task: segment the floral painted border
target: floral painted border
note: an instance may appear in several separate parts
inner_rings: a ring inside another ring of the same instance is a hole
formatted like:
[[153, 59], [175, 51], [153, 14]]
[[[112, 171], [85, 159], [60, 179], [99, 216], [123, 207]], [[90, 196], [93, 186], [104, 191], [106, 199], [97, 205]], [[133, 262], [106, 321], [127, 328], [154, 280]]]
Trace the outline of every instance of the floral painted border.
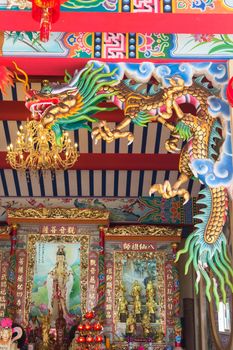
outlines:
[[185, 34], [143, 33], [113, 33], [69, 32], [65, 33], [59, 32], [53, 32], [49, 42], [45, 43], [39, 42], [39, 32], [28, 32], [6, 31], [0, 33], [0, 55], [5, 56], [28, 57], [59, 57], [97, 59], [150, 59], [152, 60], [174, 58], [180, 59], [184, 58], [191, 59], [229, 59], [233, 58], [233, 34]]

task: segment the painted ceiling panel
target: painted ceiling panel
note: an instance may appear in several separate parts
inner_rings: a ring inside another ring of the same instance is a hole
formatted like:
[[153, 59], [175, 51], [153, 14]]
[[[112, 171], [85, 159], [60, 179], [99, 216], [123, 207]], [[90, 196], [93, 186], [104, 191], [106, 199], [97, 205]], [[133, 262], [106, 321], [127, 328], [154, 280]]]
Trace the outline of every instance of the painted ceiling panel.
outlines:
[[[47, 74], [50, 75], [54, 74], [63, 75], [66, 68], [70, 71], [72, 63], [72, 71], [75, 69], [80, 69], [81, 65], [86, 65], [83, 61], [99, 59], [106, 59], [110, 62], [116, 60], [125, 60], [130, 59], [132, 63], [137, 59], [148, 60], [156, 62], [159, 58], [162, 62], [167, 59], [188, 59], [195, 60], [206, 59], [210, 60], [221, 59], [229, 59], [233, 57], [232, 46], [233, 48], [233, 35], [230, 30], [228, 34], [221, 34], [217, 28], [217, 34], [188, 34], [176, 34], [148, 32], [134, 33], [104, 32], [98, 33], [98, 39], [95, 32], [53, 32], [48, 43], [40, 43], [37, 32], [25, 32], [9, 31], [1, 32], [3, 37], [0, 41], [0, 48], [2, 59], [9, 62], [5, 65], [12, 65], [12, 57], [17, 58], [17, 62], [31, 75]], [[62, 68], [57, 74], [56, 69], [58, 64]], [[34, 61], [25, 62], [24, 57]], [[33, 64], [34, 72], [30, 71]], [[51, 70], [51, 63], [53, 67], [53, 73]], [[51, 62], [48, 66], [47, 59]], [[43, 67], [44, 73], [40, 72]]]
[[[0, 197], [14, 197], [18, 196], [27, 197], [53, 196], [58, 197], [113, 197], [135, 197], [148, 196], [150, 186], [155, 183], [162, 183], [167, 180], [174, 182], [178, 175], [178, 171], [147, 171], [131, 170], [133, 171], [119, 170], [112, 171], [106, 170], [79, 170], [57, 171], [56, 174], [48, 172], [42, 175], [37, 173], [30, 172], [30, 175], [10, 169], [1, 169], [0, 184]], [[200, 183], [190, 180], [184, 188], [189, 189], [193, 197], [196, 197], [201, 186]]]

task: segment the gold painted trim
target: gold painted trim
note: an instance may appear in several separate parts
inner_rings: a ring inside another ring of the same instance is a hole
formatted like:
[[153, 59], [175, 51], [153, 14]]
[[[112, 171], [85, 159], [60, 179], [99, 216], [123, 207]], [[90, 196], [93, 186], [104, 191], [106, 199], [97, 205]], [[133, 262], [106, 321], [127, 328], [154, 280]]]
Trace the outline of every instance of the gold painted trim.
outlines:
[[86, 313], [87, 299], [88, 271], [88, 263], [89, 259], [88, 255], [89, 251], [89, 236], [85, 235], [80, 236], [68, 235], [63, 235], [63, 236], [47, 234], [46, 235], [30, 234], [28, 237], [27, 251], [29, 252], [28, 256], [27, 271], [26, 294], [25, 314], [26, 322], [27, 324], [28, 319], [31, 301], [31, 295], [33, 282], [35, 261], [36, 253], [36, 243], [40, 242], [41, 243], [57, 242], [62, 243], [80, 243], [80, 276], [81, 298], [81, 309], [82, 313]]
[[115, 329], [119, 321], [118, 316], [118, 308], [120, 297], [121, 288], [121, 284], [123, 276], [123, 259], [142, 260], [156, 260], [157, 280], [157, 285], [156, 292], [159, 296], [159, 301], [161, 317], [160, 316], [161, 323], [164, 327], [166, 322], [165, 293], [165, 274], [164, 270], [166, 255], [166, 251], [146, 252], [119, 252], [114, 252], [114, 267], [115, 281], [114, 290], [115, 294], [113, 316]]
[[56, 224], [60, 222], [64, 223], [64, 220], [69, 220], [68, 224], [75, 223], [84, 223], [109, 224], [109, 212], [107, 211], [95, 209], [91, 209], [67, 208], [25, 208], [21, 209], [7, 209], [7, 220], [8, 224], [13, 223], [22, 222], [20, 223], [32, 222], [36, 223], [37, 222], [43, 221], [43, 223], [50, 223], [48, 222], [54, 223], [56, 219]]
[[166, 238], [173, 237], [178, 238], [178, 242], [180, 240], [182, 229], [178, 228], [173, 228], [166, 226], [144, 225], [130, 225], [126, 226], [120, 226], [109, 228], [105, 231], [106, 237], [109, 236], [141, 236], [145, 236], [164, 237], [168, 237]]

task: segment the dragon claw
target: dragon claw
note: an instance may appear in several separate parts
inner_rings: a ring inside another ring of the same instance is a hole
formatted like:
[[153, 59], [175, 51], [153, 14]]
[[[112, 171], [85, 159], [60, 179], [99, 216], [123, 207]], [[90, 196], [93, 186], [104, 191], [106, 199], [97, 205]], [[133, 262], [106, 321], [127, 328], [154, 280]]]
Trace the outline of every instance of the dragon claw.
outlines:
[[184, 204], [185, 204], [189, 201], [190, 197], [189, 193], [187, 190], [183, 189], [178, 189], [174, 187], [171, 186], [170, 182], [166, 180], [163, 185], [161, 184], [156, 184], [152, 185], [149, 191], [149, 196], [150, 196], [156, 192], [166, 199], [172, 198], [178, 195], [178, 196], [182, 196], [184, 199]]
[[178, 148], [175, 142], [170, 140], [167, 140], [165, 143], [165, 148], [168, 152], [173, 153], [179, 152], [180, 150], [180, 148]]
[[131, 133], [129, 133], [128, 136], [128, 146], [133, 143], [134, 139], [134, 135]]
[[[190, 197], [189, 194], [188, 196], [184, 196], [184, 198], [185, 200], [184, 199], [183, 205], [184, 205], [189, 201]], [[185, 199], [185, 198], [186, 198], [187, 199]]]
[[182, 197], [183, 197], [184, 200], [183, 205], [185, 205], [189, 200], [190, 199], [190, 195], [188, 191], [184, 189], [181, 189], [177, 191], [178, 195]]
[[134, 139], [134, 135], [130, 132], [126, 131], [127, 132], [122, 132], [120, 129], [116, 128], [111, 130], [106, 121], [100, 121], [97, 127], [93, 128], [91, 135], [93, 140], [95, 140], [95, 145], [101, 139], [102, 139], [108, 143], [110, 143], [117, 139], [122, 138], [127, 138], [128, 140], [128, 145], [132, 143]]
[[162, 185], [158, 184], [154, 184], [153, 187], [152, 185], [149, 191], [149, 196], [153, 196], [151, 195], [155, 193], [155, 192], [159, 192], [159, 188], [160, 189]]

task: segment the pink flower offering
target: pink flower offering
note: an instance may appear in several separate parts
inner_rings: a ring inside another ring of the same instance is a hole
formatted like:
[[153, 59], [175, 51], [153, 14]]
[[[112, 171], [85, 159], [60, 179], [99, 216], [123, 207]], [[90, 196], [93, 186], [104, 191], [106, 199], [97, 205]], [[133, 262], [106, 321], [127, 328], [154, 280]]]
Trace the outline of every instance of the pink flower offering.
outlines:
[[3, 328], [12, 328], [12, 325], [13, 321], [9, 318], [3, 318], [0, 323], [0, 326]]
[[40, 303], [39, 308], [41, 312], [41, 313], [46, 314], [48, 313], [48, 306], [45, 304], [41, 304]]

